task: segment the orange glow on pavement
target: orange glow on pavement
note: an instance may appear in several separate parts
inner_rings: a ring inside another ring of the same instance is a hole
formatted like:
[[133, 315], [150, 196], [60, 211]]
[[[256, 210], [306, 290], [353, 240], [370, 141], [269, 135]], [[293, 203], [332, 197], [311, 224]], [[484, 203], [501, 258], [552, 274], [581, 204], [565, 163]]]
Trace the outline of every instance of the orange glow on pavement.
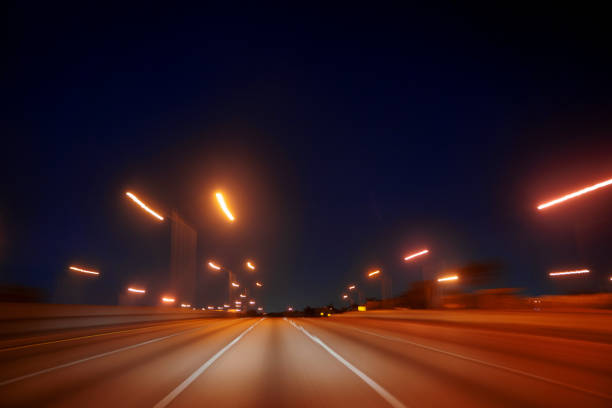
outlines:
[[146, 293], [146, 290], [142, 289], [140, 289], [129, 287], [127, 290], [130, 292], [144, 294], [142, 293]]
[[226, 215], [227, 217], [230, 221], [234, 221], [235, 219], [233, 215], [231, 213], [226, 204], [223, 196], [222, 193], [217, 192], [215, 195], [220, 206], [223, 211]]
[[380, 270], [376, 270], [374, 271], [369, 273], [368, 276], [371, 277], [375, 276], [379, 274], [380, 274]]
[[422, 255], [429, 253], [429, 251], [428, 249], [424, 249], [424, 250], [418, 252], [407, 256], [403, 259], [406, 261]]
[[219, 270], [222, 268], [211, 261], [209, 262], [208, 263], [208, 264], [212, 269]]
[[95, 275], [99, 275], [100, 273], [96, 271], [94, 271], [88, 270], [73, 266], [70, 266], [69, 269], [75, 271], [83, 273]]
[[456, 275], [452, 275], [454, 276], [450, 276], [437, 279], [438, 282], [453, 281], [458, 280], [458, 276]]
[[255, 270], [255, 268], [254, 264], [253, 264], [249, 261], [247, 261], [246, 264], [247, 267], [252, 270]]
[[610, 179], [599, 183], [582, 189], [572, 193], [566, 195], [559, 198], [542, 204], [537, 207], [538, 211], [543, 209], [557, 204], [593, 191], [598, 189], [612, 184], [612, 179]]
[[162, 297], [162, 302], [167, 303], [174, 303], [175, 301], [175, 299], [170, 297]]
[[139, 205], [142, 208], [161, 221], [165, 220], [164, 219], [163, 217], [151, 209], [141, 201], [133, 194], [130, 192], [126, 192], [126, 195]]
[[557, 272], [553, 272], [549, 273], [549, 276], [562, 276], [569, 275], [586, 274], [590, 272], [591, 271], [587, 269], [583, 269], [581, 270], [569, 271]]

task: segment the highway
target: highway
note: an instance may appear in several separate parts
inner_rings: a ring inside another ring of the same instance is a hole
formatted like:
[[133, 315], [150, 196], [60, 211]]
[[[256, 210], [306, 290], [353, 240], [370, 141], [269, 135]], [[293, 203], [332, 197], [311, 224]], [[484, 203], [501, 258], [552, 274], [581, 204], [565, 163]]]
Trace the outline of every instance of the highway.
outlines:
[[67, 331], [7, 340], [0, 342], [0, 405], [13, 407], [191, 407], [195, 406], [230, 407], [529, 407], [612, 407], [612, 341], [593, 341], [480, 328], [333, 316], [329, 318], [258, 318], [202, 319], [176, 322], [150, 323]]

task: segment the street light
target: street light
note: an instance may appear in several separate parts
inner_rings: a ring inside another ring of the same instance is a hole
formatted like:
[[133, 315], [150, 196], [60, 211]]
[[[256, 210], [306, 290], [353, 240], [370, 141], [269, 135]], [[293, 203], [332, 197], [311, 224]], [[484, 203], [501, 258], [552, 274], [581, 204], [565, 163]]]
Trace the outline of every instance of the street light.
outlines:
[[175, 301], [175, 299], [171, 297], [167, 296], [165, 296], [161, 299], [163, 303], [168, 303], [166, 304], [174, 303]]
[[246, 296], [247, 295], [243, 294], [238, 295], [242, 298], [246, 298]]
[[257, 303], [253, 300], [252, 300], [250, 301], [249, 302], [250, 305], [254, 305]]
[[373, 278], [371, 277], [375, 277], [380, 274], [381, 271], [380, 270], [376, 270], [374, 271], [373, 271], [369, 273], [368, 272], [368, 277]]
[[231, 284], [232, 286], [237, 288], [241, 286], [237, 283], [236, 282], [232, 282]]
[[342, 298], [346, 300], [347, 298], [348, 300], [348, 295], [347, 294], [343, 294], [342, 297]]
[[257, 287], [263, 287], [263, 284], [259, 282], [257, 282], [255, 283]]
[[438, 282], [455, 281], [459, 279], [458, 275], [454, 275], [450, 276], [439, 278], [437, 280]]
[[215, 195], [218, 202], [222, 210], [230, 221], [232, 222], [236, 219], [234, 217], [228, 208], [223, 196], [222, 193], [218, 192]]
[[254, 264], [252, 262], [248, 261], [247, 260], [246, 265], [249, 269], [254, 270], [256, 269]]
[[430, 252], [428, 249], [425, 249], [407, 256], [403, 259], [406, 261], [410, 260], [416, 257], [424, 255]]
[[145, 289], [140, 289], [136, 288], [128, 287], [128, 292], [136, 293], [141, 294], [147, 293]]
[[221, 266], [216, 265], [214, 262], [210, 261], [211, 262], [208, 262], [209, 267], [215, 270], [221, 270]]
[[349, 290], [353, 290], [356, 289], [356, 285], [352, 285], [348, 287]]
[[593, 191], [607, 186], [612, 185], [612, 179], [607, 180], [566, 195], [548, 202], [541, 204], [536, 208], [539, 210], [541, 210], [557, 204], [565, 201], [582, 195]]
[[164, 219], [163, 217], [151, 209], [134, 195], [130, 192], [126, 192], [126, 195], [130, 198], [142, 208], [160, 221], [163, 221]]
[[553, 272], [549, 273], [549, 276], [559, 276], [574, 275], [587, 274], [591, 271], [587, 269], [582, 269], [580, 270], [569, 271], [557, 272]]
[[69, 269], [75, 271], [82, 273], [93, 275], [100, 275], [100, 273], [96, 271], [90, 270], [88, 270], [81, 268], [73, 266], [70, 266]]

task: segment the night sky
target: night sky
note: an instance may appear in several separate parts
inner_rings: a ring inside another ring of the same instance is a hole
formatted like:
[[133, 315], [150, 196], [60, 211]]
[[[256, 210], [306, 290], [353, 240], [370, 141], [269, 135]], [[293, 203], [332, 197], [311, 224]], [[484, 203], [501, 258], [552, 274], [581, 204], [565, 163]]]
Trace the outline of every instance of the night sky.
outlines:
[[[517, 287], [534, 294], [570, 291], [568, 283], [552, 283], [548, 271], [589, 267], [593, 275], [572, 288], [609, 291], [612, 272], [612, 189], [605, 189], [545, 212], [534, 209], [539, 203], [612, 177], [612, 71], [609, 24], [603, 11], [531, 9], [451, 6], [387, 9], [170, 9], [145, 5], [62, 7], [21, 2], [4, 10], [3, 108], [0, 213], [0, 284], [44, 288], [48, 301], [116, 304], [129, 283], [147, 286], [153, 304], [164, 289], [169, 267], [170, 226], [146, 215], [123, 195], [129, 189], [166, 216], [173, 207], [198, 231], [198, 305], [221, 304], [225, 299], [225, 280], [204, 267], [213, 258], [249, 279], [241, 266], [246, 257], [258, 263], [256, 277], [265, 283], [262, 299], [268, 311], [336, 302], [347, 283], [361, 284], [368, 296], [379, 296], [380, 286], [363, 278], [370, 267], [378, 267], [393, 277], [393, 292], [398, 294], [420, 277], [420, 265], [402, 263], [403, 255], [427, 247], [432, 253], [420, 262], [431, 277], [473, 261], [496, 261], [503, 266], [501, 275], [488, 287]], [[230, 225], [221, 215], [212, 194], [223, 190], [238, 221]], [[72, 275], [66, 268], [73, 264], [92, 266], [103, 273], [98, 279]]]

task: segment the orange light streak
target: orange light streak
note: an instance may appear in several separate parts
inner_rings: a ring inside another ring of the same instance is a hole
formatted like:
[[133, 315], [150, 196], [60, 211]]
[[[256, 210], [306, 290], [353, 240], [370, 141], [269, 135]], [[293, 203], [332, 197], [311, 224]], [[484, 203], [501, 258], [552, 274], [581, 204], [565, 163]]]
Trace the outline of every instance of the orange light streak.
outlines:
[[591, 271], [587, 269], [583, 269], [581, 270], [569, 271], [557, 272], [553, 272], [549, 273], [549, 276], [562, 276], [569, 275], [586, 274], [590, 272]]
[[139, 205], [139, 206], [161, 221], [165, 220], [164, 219], [164, 218], [151, 209], [141, 201], [133, 194], [130, 192], [126, 192], [126, 195]]
[[222, 268], [211, 261], [209, 262], [208, 263], [209, 267], [213, 268], [211, 269], [219, 270]]
[[459, 277], [456, 275], [452, 275], [454, 276], [450, 276], [437, 279], [438, 283], [439, 282], [451, 281], [458, 280]]
[[69, 269], [71, 269], [71, 270], [83, 273], [95, 275], [99, 275], [100, 273], [96, 271], [94, 271], [88, 270], [73, 266], [70, 266]]
[[167, 303], [174, 303], [175, 301], [175, 299], [170, 297], [162, 297], [162, 302]]
[[233, 215], [231, 213], [226, 204], [223, 196], [222, 193], [217, 192], [215, 195], [220, 206], [223, 211], [226, 215], [230, 221], [234, 221], [235, 219]]
[[249, 269], [254, 270], [255, 270], [255, 268], [254, 264], [253, 264], [249, 261], [247, 261], [246, 264]]
[[424, 250], [418, 252], [407, 256], [403, 259], [406, 261], [407, 261], [416, 257], [429, 253], [429, 251], [428, 249], [424, 249]]
[[371, 277], [375, 276], [379, 274], [380, 274], [380, 270], [376, 270], [374, 271], [369, 273], [368, 276]]
[[239, 287], [240, 285], [238, 283], [234, 282], [232, 282], [232, 286], [235, 287]]
[[538, 211], [565, 201], [582, 195], [607, 186], [612, 184], [612, 179], [610, 179], [599, 183], [582, 189], [572, 193], [566, 195], [554, 200], [541, 204], [537, 207]]
[[146, 290], [142, 289], [140, 289], [129, 287], [127, 290], [130, 292], [142, 294], [146, 293]]

